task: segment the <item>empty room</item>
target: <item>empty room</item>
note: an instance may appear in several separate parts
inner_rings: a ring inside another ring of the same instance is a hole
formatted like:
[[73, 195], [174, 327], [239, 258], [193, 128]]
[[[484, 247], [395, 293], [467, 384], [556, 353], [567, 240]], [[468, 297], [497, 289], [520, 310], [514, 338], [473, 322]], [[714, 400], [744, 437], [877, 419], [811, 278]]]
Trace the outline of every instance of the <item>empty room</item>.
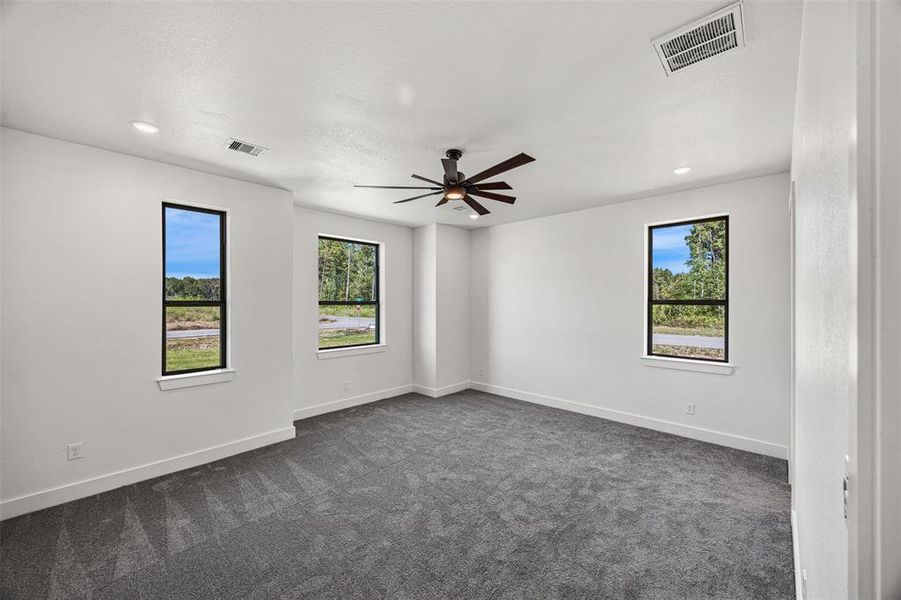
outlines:
[[380, 1], [256, 2], [1, 1], [0, 9], [0, 597], [7, 599], [786, 599], [901, 600], [901, 110], [901, 4], [898, 0]]

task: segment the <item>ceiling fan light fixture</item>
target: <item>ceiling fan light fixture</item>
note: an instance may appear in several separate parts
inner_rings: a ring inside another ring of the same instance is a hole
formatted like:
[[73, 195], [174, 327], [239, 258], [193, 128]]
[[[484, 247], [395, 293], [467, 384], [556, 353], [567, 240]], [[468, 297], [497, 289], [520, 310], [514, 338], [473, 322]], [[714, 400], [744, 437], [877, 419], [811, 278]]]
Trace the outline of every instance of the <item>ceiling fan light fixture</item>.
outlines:
[[466, 190], [460, 187], [455, 186], [453, 187], [449, 187], [447, 191], [446, 196], [449, 200], [461, 200], [466, 194]]

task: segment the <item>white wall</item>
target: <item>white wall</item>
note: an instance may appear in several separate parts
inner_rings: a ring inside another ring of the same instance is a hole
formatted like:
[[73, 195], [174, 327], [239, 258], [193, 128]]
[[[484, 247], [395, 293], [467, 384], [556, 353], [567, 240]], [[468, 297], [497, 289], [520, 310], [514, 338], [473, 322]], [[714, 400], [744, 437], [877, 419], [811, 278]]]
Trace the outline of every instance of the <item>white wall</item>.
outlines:
[[[798, 526], [800, 567], [807, 575], [808, 598], [897, 598], [901, 592], [901, 525], [898, 508], [901, 499], [901, 411], [898, 407], [899, 297], [898, 193], [901, 186], [899, 171], [899, 104], [901, 76], [897, 30], [901, 22], [901, 7], [897, 2], [867, 1], [805, 2], [801, 44], [792, 164], [796, 190], [796, 379], [794, 392], [795, 482], [792, 502]], [[849, 457], [848, 519], [844, 519], [841, 489], [845, 454]]]
[[414, 256], [414, 270], [413, 274], [414, 286], [413, 297], [414, 301], [413, 320], [414, 343], [413, 374], [414, 383], [422, 388], [434, 390], [437, 386], [437, 259], [437, 225], [433, 224], [413, 230]]
[[[480, 388], [760, 452], [785, 457], [789, 436], [789, 318], [788, 175], [779, 174], [474, 231], [471, 252], [471, 373]], [[645, 223], [714, 214], [730, 213], [730, 359], [736, 368], [731, 376], [647, 367], [639, 358], [644, 349]], [[685, 415], [685, 402], [696, 403], [696, 416]]]
[[470, 262], [469, 258], [470, 238], [469, 231], [445, 225], [432, 225], [417, 228], [414, 232], [414, 363], [414, 382], [416, 391], [430, 396], [437, 397], [467, 388], [470, 380], [469, 359]]
[[[294, 417], [301, 418], [410, 391], [413, 378], [412, 332], [413, 268], [412, 230], [406, 227], [381, 223], [297, 207], [294, 214]], [[347, 355], [341, 352], [322, 355], [318, 354], [318, 238], [322, 234], [381, 242], [382, 299], [384, 351], [368, 354]], [[344, 382], [350, 383], [350, 390], [344, 390]], [[319, 356], [332, 356], [324, 360]]]
[[855, 214], [851, 193], [851, 142], [854, 126], [854, 46], [849, 25], [853, 16], [849, 2], [806, 2], [803, 20], [793, 146], [792, 173], [796, 192], [795, 265], [796, 269], [795, 434], [793, 503], [796, 511], [801, 567], [807, 571], [808, 598], [844, 598], [848, 596], [848, 538], [843, 516], [841, 485], [844, 474], [844, 457], [849, 451], [850, 395], [853, 383], [854, 303], [853, 291], [856, 285], [853, 250]]
[[[291, 288], [292, 264], [291, 195], [282, 191], [16, 131], [2, 129], [2, 366], [2, 499], [3, 517], [203, 462], [291, 436]], [[231, 382], [162, 392], [156, 382], [161, 370], [161, 202], [167, 200], [204, 203], [229, 209], [230, 255], [230, 338], [235, 379]], [[66, 444], [84, 442], [84, 459], [66, 461]]]
[[877, 259], [878, 295], [877, 304], [878, 316], [877, 353], [878, 400], [875, 412], [876, 480], [875, 493], [876, 517], [875, 596], [887, 599], [901, 597], [901, 509], [901, 422], [901, 337], [901, 241], [898, 234], [901, 229], [901, 150], [901, 55], [901, 38], [898, 34], [898, 27], [901, 22], [901, 2], [876, 2], [874, 6], [875, 40], [874, 46], [875, 124], [876, 223], [878, 240]]
[[468, 384], [470, 377], [469, 339], [470, 317], [470, 231], [445, 225], [438, 225], [437, 230], [436, 281], [437, 325], [437, 371], [435, 384], [438, 389], [459, 388]]

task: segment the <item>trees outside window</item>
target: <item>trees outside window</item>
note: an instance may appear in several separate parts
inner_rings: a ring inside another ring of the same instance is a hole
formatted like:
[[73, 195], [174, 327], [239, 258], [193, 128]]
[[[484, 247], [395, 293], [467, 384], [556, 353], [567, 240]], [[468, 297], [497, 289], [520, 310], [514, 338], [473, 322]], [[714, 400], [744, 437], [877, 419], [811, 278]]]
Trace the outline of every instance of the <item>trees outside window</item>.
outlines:
[[728, 215], [648, 227], [648, 245], [647, 355], [652, 355], [728, 362]]
[[379, 244], [320, 236], [318, 255], [319, 329], [319, 349], [329, 349], [380, 344]]

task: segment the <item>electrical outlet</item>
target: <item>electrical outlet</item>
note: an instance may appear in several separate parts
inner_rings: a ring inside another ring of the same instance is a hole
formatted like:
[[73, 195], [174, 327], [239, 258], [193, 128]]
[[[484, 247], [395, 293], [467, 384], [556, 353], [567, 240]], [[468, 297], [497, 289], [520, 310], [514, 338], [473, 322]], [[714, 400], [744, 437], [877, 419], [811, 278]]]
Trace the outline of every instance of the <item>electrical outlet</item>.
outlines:
[[67, 445], [67, 458], [69, 461], [81, 459], [83, 458], [83, 442], [78, 442], [76, 443], [72, 443]]
[[483, 378], [484, 376], [484, 368], [480, 366], [478, 374], [480, 378]]
[[807, 597], [807, 574], [806, 569], [801, 569], [801, 594], [802, 600]]
[[343, 391], [349, 391], [351, 390], [351, 386], [350, 382], [346, 381], [343, 384]]
[[686, 402], [685, 410], [687, 415], [695, 415], [695, 403], [691, 402], [687, 403]]

